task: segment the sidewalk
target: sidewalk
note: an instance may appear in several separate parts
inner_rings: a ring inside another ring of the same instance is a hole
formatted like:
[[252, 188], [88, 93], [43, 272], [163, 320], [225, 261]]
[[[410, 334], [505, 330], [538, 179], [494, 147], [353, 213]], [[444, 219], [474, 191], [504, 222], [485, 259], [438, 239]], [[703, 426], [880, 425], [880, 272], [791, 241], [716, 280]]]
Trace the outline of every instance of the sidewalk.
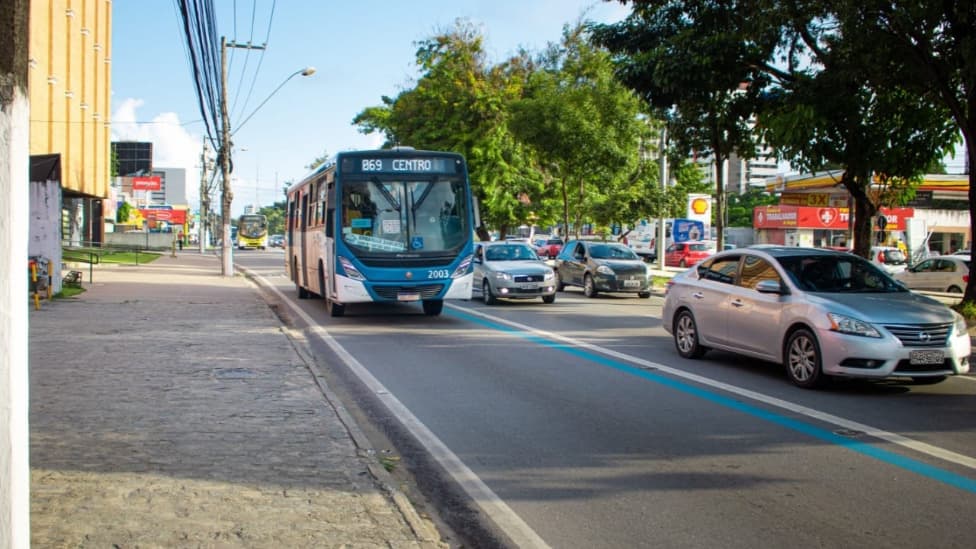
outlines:
[[243, 276], [221, 277], [218, 257], [185, 250], [175, 258], [167, 254], [147, 266], [97, 266], [85, 293], [73, 299], [42, 301], [40, 310], [30, 309], [30, 378], [31, 542], [33, 547], [289, 547], [447, 547], [430, 523], [420, 517], [364, 446], [364, 438], [308, 362], [256, 290]]

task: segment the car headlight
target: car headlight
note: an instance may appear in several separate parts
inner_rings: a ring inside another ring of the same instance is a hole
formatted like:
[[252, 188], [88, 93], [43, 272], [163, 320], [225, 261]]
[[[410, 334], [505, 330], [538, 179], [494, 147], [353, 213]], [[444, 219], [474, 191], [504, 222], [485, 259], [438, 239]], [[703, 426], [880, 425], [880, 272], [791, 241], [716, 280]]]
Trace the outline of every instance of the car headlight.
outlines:
[[544, 276], [544, 280], [547, 281], [553, 280], [555, 278], [555, 274], [553, 271], [549, 270], [545, 272]]
[[954, 326], [955, 333], [960, 335], [968, 333], [969, 328], [964, 317], [957, 312], [953, 311], [955, 319]]
[[830, 330], [838, 332], [853, 335], [878, 338], [882, 337], [880, 333], [870, 324], [857, 319], [835, 313], [828, 313], [827, 316], [830, 323]]
[[609, 266], [605, 265], [601, 265], [597, 267], [596, 272], [605, 275], [613, 276], [615, 273]]
[[512, 275], [506, 272], [495, 272], [494, 275], [496, 279], [505, 280], [512, 280]]

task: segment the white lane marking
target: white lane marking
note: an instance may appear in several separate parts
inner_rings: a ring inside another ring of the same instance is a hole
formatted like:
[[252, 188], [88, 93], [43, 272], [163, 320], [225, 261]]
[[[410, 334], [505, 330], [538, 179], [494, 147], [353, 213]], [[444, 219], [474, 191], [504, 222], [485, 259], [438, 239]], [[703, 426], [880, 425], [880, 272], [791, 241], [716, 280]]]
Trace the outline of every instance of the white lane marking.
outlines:
[[458, 305], [445, 303], [449, 307], [530, 333], [542, 338], [561, 342], [646, 368], [662, 372], [706, 386], [737, 395], [846, 429], [862, 432], [870, 436], [934, 457], [972, 469], [976, 469], [976, 458], [968, 456], [889, 432], [874, 427], [756, 392], [694, 374], [585, 342], [511, 321]]
[[354, 357], [335, 340], [324, 327], [320, 326], [308, 315], [260, 275], [253, 275], [264, 286], [272, 291], [287, 304], [292, 311], [301, 317], [311, 331], [333, 350], [336, 354], [405, 426], [483, 511], [518, 547], [533, 548], [546, 548], [551, 547], [475, 474], [453, 452]]

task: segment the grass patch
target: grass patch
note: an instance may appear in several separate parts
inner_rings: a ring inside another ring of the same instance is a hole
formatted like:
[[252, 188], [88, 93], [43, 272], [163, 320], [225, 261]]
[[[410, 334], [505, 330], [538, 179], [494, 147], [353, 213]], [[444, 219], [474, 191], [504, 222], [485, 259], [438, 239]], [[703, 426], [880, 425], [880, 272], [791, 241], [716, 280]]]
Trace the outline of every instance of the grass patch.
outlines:
[[101, 248], [73, 248], [63, 250], [63, 255], [62, 260], [74, 262], [87, 263], [138, 264], [147, 264], [152, 262], [160, 257], [162, 253], [143, 251], [114, 250]]
[[109, 252], [100, 254], [100, 263], [127, 264], [145, 264], [150, 263], [159, 258], [163, 254], [151, 252]]
[[976, 321], [976, 302], [968, 302], [964, 301], [950, 307], [959, 313], [969, 321]]
[[53, 298], [57, 299], [66, 298], [70, 298], [78, 295], [85, 292], [86, 290], [80, 286], [74, 285], [64, 284], [59, 292], [53, 295]]
[[668, 282], [670, 281], [672, 277], [660, 276], [652, 275], [652, 283], [653, 287], [666, 287]]

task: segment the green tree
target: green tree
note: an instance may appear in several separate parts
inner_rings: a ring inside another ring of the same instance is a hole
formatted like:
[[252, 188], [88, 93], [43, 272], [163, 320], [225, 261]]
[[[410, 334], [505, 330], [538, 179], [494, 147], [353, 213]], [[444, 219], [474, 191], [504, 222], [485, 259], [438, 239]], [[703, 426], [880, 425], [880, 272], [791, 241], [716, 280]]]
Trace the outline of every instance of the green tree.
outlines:
[[314, 170], [326, 162], [329, 158], [328, 151], [323, 151], [322, 155], [315, 158], [310, 164], [305, 166], [305, 169], [312, 171]]
[[854, 252], [867, 258], [871, 244], [872, 222], [880, 207], [904, 202], [927, 168], [950, 149], [956, 133], [946, 110], [924, 96], [910, 92], [899, 82], [870, 81], [865, 68], [875, 62], [877, 53], [861, 46], [859, 35], [865, 32], [843, 13], [834, 10], [835, 6], [844, 6], [844, 1], [831, 5], [811, 4], [805, 9], [797, 9], [793, 1], [771, 1], [764, 11], [766, 17], [782, 25], [781, 51], [789, 52], [785, 67], [773, 64], [775, 52], [769, 52], [763, 70], [773, 81], [759, 116], [765, 140], [798, 167], [810, 171], [822, 170], [827, 164], [840, 164], [844, 170], [841, 181], [854, 201], [853, 224]]
[[276, 202], [270, 206], [264, 206], [259, 209], [258, 213], [266, 216], [268, 223], [268, 234], [283, 234], [285, 227], [285, 217], [286, 205], [285, 201]]
[[[850, 48], [867, 61], [862, 68], [867, 78], [875, 85], [902, 89], [945, 108], [965, 142], [969, 180], [970, 233], [976, 235], [976, 176], [971, 168], [976, 150], [976, 38], [976, 5], [972, 1], [950, 2], [920, 2], [913, 0], [840, 0], [831, 3], [834, 15], [840, 24]], [[963, 302], [976, 302], [976, 277], [970, 276]], [[973, 239], [973, 251], [976, 251], [976, 239]]]
[[758, 189], [750, 188], [746, 192], [741, 194], [736, 193], [730, 194], [727, 214], [729, 227], [752, 227], [754, 210], [757, 207], [777, 204], [779, 199], [776, 196]]
[[[733, 152], [744, 158], [755, 156], [755, 140], [749, 122], [763, 84], [763, 74], [742, 61], [753, 46], [743, 42], [735, 31], [746, 24], [738, 2], [656, 0], [644, 2], [633, 2], [632, 12], [625, 20], [615, 24], [591, 26], [594, 40], [614, 53], [620, 78], [654, 109], [666, 122], [674, 154], [685, 157], [694, 152], [700, 156], [713, 156], [716, 166], [722, 166]], [[713, 193], [716, 198], [718, 242], [720, 249], [724, 239], [725, 182], [723, 170], [718, 169]]]
[[132, 205], [125, 201], [123, 201], [119, 206], [116, 212], [116, 222], [120, 224], [124, 224], [128, 223], [133, 209]]
[[604, 227], [617, 222], [632, 222], [630, 218], [641, 205], [641, 198], [656, 182], [656, 172], [640, 162], [639, 145], [650, 140], [651, 133], [641, 114], [641, 103], [635, 95], [615, 78], [609, 54], [590, 44], [583, 24], [564, 28], [562, 43], [551, 46], [540, 60], [541, 69], [530, 74], [525, 96], [512, 104], [511, 129], [520, 141], [530, 146], [545, 181], [555, 190], [562, 208], [563, 233], [568, 234], [571, 224], [578, 232], [586, 219]]
[[[363, 133], [382, 132], [390, 145], [401, 144], [418, 148], [459, 152], [466, 157], [475, 195], [481, 206], [481, 218], [489, 225], [504, 229], [524, 221], [532, 210], [533, 198], [541, 195], [542, 177], [531, 168], [529, 153], [513, 137], [508, 127], [508, 104], [520, 97], [531, 63], [523, 52], [501, 65], [490, 65], [484, 50], [482, 36], [472, 24], [458, 19], [453, 29], [419, 42], [415, 60], [422, 73], [415, 86], [402, 92], [395, 98], [383, 97], [381, 105], [366, 108], [352, 120]], [[488, 239], [487, 227], [479, 227], [479, 237]]]

